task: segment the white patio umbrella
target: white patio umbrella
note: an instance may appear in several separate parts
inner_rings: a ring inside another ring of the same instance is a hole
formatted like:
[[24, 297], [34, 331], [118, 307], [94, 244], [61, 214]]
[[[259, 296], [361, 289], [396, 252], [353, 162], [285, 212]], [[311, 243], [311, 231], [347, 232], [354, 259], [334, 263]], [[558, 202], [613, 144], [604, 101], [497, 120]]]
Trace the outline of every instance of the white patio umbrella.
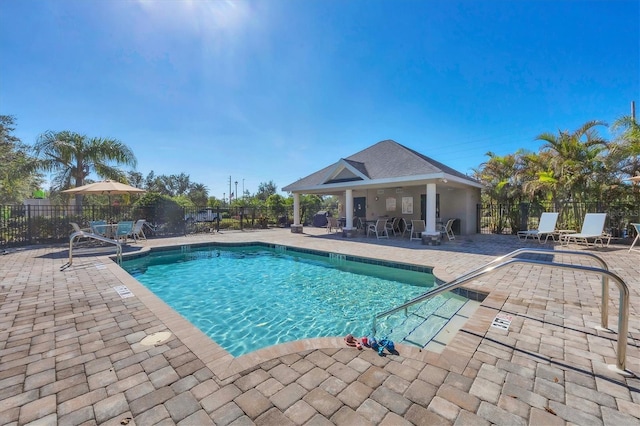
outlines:
[[128, 194], [145, 193], [146, 191], [142, 189], [118, 182], [109, 180], [105, 180], [62, 191], [62, 193], [71, 194], [84, 194], [82, 195], [95, 194], [111, 195], [120, 194]]
[[142, 189], [118, 182], [109, 180], [105, 180], [62, 191], [62, 193], [78, 195], [84, 195], [99, 194], [108, 195], [109, 199], [109, 205], [111, 205], [111, 195], [124, 194], [139, 194], [147, 192]]

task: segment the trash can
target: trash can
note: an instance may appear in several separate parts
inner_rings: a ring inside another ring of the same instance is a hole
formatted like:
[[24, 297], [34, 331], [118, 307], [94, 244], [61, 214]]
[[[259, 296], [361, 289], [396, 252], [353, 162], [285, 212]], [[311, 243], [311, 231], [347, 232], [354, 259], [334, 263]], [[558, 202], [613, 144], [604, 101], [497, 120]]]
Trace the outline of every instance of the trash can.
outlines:
[[313, 220], [313, 226], [316, 227], [326, 227], [327, 223], [328, 223], [327, 216], [327, 211], [319, 211], [314, 215]]

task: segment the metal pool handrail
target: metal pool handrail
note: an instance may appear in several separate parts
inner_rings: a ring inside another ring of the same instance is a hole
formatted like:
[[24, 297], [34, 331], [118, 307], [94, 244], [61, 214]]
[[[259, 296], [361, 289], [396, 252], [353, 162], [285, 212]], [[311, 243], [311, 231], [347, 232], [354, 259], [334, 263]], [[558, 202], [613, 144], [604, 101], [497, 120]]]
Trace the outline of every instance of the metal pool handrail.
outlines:
[[[557, 252], [543, 249], [519, 249], [498, 258], [476, 269], [407, 302], [397, 307], [378, 314], [374, 316], [372, 328], [374, 335], [376, 331], [377, 320], [407, 308], [415, 304], [456, 288], [483, 275], [516, 263], [527, 263], [536, 265], [578, 270], [599, 273], [602, 277], [603, 288], [602, 317], [602, 328], [606, 329], [607, 317], [603, 314], [608, 311], [608, 278], [614, 279], [620, 292], [620, 302], [618, 326], [618, 345], [616, 367], [619, 373], [624, 374], [625, 369], [629, 308], [629, 289], [625, 282], [617, 275], [609, 271], [605, 261], [601, 258], [591, 253], [583, 252], [561, 251]], [[527, 259], [512, 258], [497, 265], [495, 263], [509, 257], [526, 252], [552, 254], [568, 254], [585, 255], [597, 259], [605, 268], [600, 268], [578, 265], [542, 261]]]
[[70, 235], [69, 242], [69, 259], [67, 264], [62, 267], [62, 269], [66, 268], [72, 265], [73, 259], [73, 244], [75, 239], [85, 238], [89, 238], [116, 245], [116, 260], [119, 265], [122, 261], [122, 250], [121, 243], [116, 240], [110, 239], [97, 234], [81, 231], [76, 231]]

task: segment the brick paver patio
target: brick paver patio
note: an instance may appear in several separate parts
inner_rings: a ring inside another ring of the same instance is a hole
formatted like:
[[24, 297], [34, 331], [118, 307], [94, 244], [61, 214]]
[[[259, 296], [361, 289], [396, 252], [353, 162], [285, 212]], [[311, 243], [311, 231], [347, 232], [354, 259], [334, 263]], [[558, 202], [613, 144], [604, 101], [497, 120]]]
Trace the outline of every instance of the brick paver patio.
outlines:
[[[468, 286], [490, 295], [441, 354], [398, 344], [399, 354], [382, 357], [370, 349], [359, 350], [345, 346], [341, 336], [292, 342], [233, 358], [104, 256], [114, 249], [75, 257], [72, 267], [61, 270], [69, 255], [66, 245], [10, 250], [0, 257], [0, 424], [17, 425], [175, 425], [366, 425], [370, 424], [393, 425], [640, 425], [640, 291], [640, 254], [614, 244], [607, 248], [588, 249], [604, 258], [612, 271], [622, 277], [630, 287], [631, 299], [626, 365], [630, 378], [608, 369], [615, 362], [617, 333], [599, 331], [601, 304], [601, 280], [597, 274], [519, 264], [479, 278]], [[434, 275], [446, 281], [519, 247], [542, 247], [536, 242], [520, 242], [514, 236], [468, 235], [432, 248], [407, 239], [344, 238], [321, 229], [305, 228], [305, 234], [293, 234], [284, 229], [210, 234], [144, 241], [129, 250], [145, 250], [150, 246], [179, 245], [211, 241], [228, 242], [260, 241], [435, 267]], [[610, 283], [609, 327], [617, 332], [619, 298], [616, 286]], [[513, 318], [507, 331], [490, 326], [498, 312]], [[557, 260], [591, 266], [588, 259], [558, 254]], [[123, 299], [113, 288], [125, 284], [135, 296]], [[143, 338], [167, 331], [169, 339], [148, 342]], [[541, 246], [559, 251], [565, 247]]]

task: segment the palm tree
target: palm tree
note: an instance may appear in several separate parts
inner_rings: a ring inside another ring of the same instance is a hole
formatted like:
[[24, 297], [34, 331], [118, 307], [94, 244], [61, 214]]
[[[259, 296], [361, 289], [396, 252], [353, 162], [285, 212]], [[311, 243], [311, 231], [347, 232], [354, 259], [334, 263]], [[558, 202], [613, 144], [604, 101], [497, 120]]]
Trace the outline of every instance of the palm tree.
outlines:
[[593, 182], [599, 180], [598, 175], [602, 170], [602, 153], [607, 149], [608, 145], [606, 141], [598, 136], [595, 126], [606, 125], [603, 121], [589, 121], [573, 132], [561, 131], [557, 135], [550, 133], [541, 133], [536, 139], [546, 142], [540, 151], [552, 154], [549, 166], [557, 182], [558, 195], [565, 200], [584, 201], [588, 193], [595, 188]]
[[545, 142], [540, 153], [551, 154], [549, 168], [546, 176], [555, 188], [556, 202], [562, 203], [573, 201], [573, 213], [574, 219], [585, 216], [578, 203], [601, 199], [602, 183], [604, 179], [604, 156], [609, 144], [597, 134], [596, 126], [606, 126], [605, 122], [593, 120], [587, 122], [573, 132], [561, 131], [556, 135], [551, 133], [542, 133], [535, 138]]
[[612, 131], [618, 133], [616, 140], [611, 149], [611, 160], [617, 163], [618, 170], [626, 175], [633, 176], [640, 173], [640, 126], [632, 116], [623, 116], [615, 121], [612, 126]]
[[488, 152], [484, 155], [489, 156], [489, 160], [481, 164], [481, 169], [474, 171], [475, 178], [485, 184], [484, 194], [488, 197], [490, 202], [495, 202], [498, 209], [495, 220], [492, 224], [492, 231], [496, 233], [502, 233], [504, 227], [510, 222], [513, 230], [517, 231], [518, 222], [517, 211], [510, 208], [511, 205], [519, 203], [522, 199], [522, 191], [520, 179], [521, 173], [518, 155], [512, 154], [503, 156], [499, 156], [492, 152]]
[[[66, 131], [58, 132], [48, 131], [40, 136], [33, 148], [38, 161], [38, 169], [55, 173], [52, 188], [60, 190], [70, 188], [72, 180], [76, 187], [84, 185], [87, 177], [93, 172], [102, 178], [126, 182], [126, 174], [116, 165], [127, 165], [135, 167], [137, 162], [132, 150], [117, 139], [107, 138], [91, 138], [74, 132]], [[76, 195], [76, 205], [82, 205], [82, 195]]]

